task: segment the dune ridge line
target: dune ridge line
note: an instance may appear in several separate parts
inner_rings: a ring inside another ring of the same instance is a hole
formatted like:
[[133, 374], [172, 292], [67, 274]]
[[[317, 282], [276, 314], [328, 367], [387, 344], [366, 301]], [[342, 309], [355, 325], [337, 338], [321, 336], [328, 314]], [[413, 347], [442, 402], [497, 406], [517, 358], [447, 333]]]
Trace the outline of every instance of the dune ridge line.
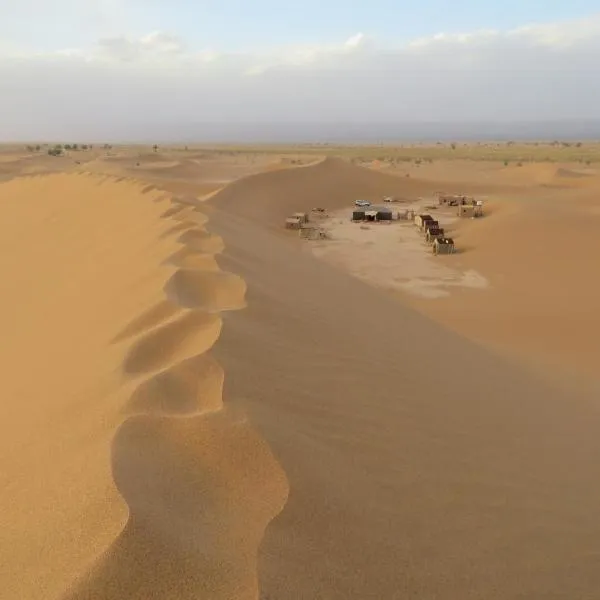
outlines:
[[223, 311], [243, 309], [247, 284], [240, 276], [222, 271], [214, 258], [225, 248], [222, 239], [203, 228], [207, 217], [192, 207], [182, 211], [175, 198], [171, 198], [172, 207], [160, 216], [175, 223], [169, 230], [181, 247], [165, 264], [177, 267], [164, 286], [164, 299], [140, 316], [112, 341], [129, 345], [121, 368], [126, 379], [146, 377], [138, 383], [123, 410], [127, 417], [116, 430], [110, 450], [114, 483], [127, 505], [129, 514], [124, 529], [93, 566], [61, 597], [65, 600], [141, 598], [199, 598], [254, 600], [258, 598], [257, 550], [269, 522], [282, 510], [288, 495], [288, 481], [267, 445], [242, 414], [223, 403], [224, 370], [209, 352], [220, 335]]

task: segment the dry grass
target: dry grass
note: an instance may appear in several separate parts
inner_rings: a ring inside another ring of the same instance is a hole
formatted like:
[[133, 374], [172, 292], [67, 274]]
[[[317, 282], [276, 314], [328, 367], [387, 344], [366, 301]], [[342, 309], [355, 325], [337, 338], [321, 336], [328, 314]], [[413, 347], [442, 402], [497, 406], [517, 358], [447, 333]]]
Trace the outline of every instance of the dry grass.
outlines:
[[445, 160], [507, 161], [516, 163], [521, 162], [600, 162], [600, 142], [531, 142], [523, 143], [501, 142], [415, 144], [393, 145], [332, 145], [328, 144], [308, 145], [219, 145], [199, 147], [193, 147], [194, 151], [202, 150], [207, 152], [226, 154], [243, 154], [254, 153], [284, 155], [309, 155], [338, 156], [359, 161], [371, 161], [375, 160], [398, 163], [419, 160], [424, 161]]
[[[389, 144], [367, 145], [307, 144], [290, 145], [268, 144], [241, 144], [237, 145], [223, 144], [160, 145], [157, 154], [193, 155], [197, 158], [244, 155], [276, 155], [293, 160], [308, 156], [337, 156], [361, 162], [375, 161], [398, 163], [414, 161], [457, 160], [496, 161], [513, 163], [526, 162], [568, 162], [595, 163], [600, 161], [600, 141], [575, 141], [485, 142], [466, 142], [425, 144], [421, 143], [393, 145]], [[110, 149], [111, 154], [123, 154], [145, 156], [154, 152], [151, 145], [128, 145], [113, 145]], [[0, 145], [0, 154], [15, 153], [30, 154], [27, 150], [27, 144]], [[105, 154], [107, 150], [102, 143], [93, 146], [93, 153]], [[86, 150], [70, 151], [71, 156], [85, 156]], [[45, 154], [52, 144], [42, 144], [40, 154]]]

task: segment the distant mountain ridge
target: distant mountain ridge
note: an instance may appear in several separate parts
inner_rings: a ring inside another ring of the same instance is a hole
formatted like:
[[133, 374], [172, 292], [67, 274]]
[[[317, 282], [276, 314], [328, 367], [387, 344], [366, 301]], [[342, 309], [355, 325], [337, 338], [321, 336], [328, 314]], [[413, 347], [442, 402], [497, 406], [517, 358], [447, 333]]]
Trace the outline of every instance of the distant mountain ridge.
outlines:
[[478, 141], [491, 140], [505, 141], [546, 140], [600, 140], [600, 120], [510, 122], [471, 122], [437, 123], [433, 122], [361, 123], [202, 123], [184, 125], [176, 124], [154, 127], [143, 127], [145, 131], [154, 131], [154, 137], [141, 136], [131, 131], [132, 141], [152, 141], [158, 138], [163, 142], [270, 143], [314, 143], [365, 144], [369, 143]]
[[25, 136], [12, 137], [9, 131], [4, 131], [4, 142], [16, 142], [23, 143], [45, 141], [87, 143], [193, 144], [204, 143], [227, 144], [377, 144], [436, 143], [491, 141], [583, 141], [600, 140], [600, 119], [560, 120], [552, 121], [474, 122], [353, 122], [197, 122], [193, 123], [159, 119], [152, 121], [139, 118], [125, 121], [118, 119], [113, 121], [106, 133], [100, 136], [96, 127], [88, 120], [79, 121], [67, 129], [59, 126], [38, 134], [39, 137]]

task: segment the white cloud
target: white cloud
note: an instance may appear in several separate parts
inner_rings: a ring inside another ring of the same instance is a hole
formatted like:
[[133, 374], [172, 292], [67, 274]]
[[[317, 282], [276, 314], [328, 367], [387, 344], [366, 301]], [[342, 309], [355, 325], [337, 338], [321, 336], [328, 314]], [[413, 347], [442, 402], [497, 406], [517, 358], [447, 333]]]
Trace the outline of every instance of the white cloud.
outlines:
[[373, 121], [435, 121], [600, 118], [600, 15], [585, 20], [528, 26], [505, 32], [489, 30], [432, 36], [397, 47], [384, 47], [362, 32], [330, 45], [281, 48], [268, 55], [220, 53], [207, 49], [196, 52], [186, 40], [161, 31], [138, 37], [114, 36], [103, 38], [89, 49], [70, 49], [44, 55], [20, 52], [0, 47], [0, 79], [4, 91], [0, 97], [0, 134], [3, 138], [30, 137], [92, 137], [99, 138], [178, 135], [187, 132], [186, 125], [200, 122], [283, 121], [307, 122], [324, 121], [368, 122]]

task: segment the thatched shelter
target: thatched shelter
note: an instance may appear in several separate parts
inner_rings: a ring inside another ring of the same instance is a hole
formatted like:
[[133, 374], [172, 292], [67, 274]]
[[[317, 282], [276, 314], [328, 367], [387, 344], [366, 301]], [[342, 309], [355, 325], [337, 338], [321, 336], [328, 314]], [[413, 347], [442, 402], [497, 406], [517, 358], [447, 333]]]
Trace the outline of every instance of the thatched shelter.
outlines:
[[433, 255], [446, 254], [454, 254], [455, 250], [454, 242], [452, 238], [441, 237], [435, 239], [433, 243]]

